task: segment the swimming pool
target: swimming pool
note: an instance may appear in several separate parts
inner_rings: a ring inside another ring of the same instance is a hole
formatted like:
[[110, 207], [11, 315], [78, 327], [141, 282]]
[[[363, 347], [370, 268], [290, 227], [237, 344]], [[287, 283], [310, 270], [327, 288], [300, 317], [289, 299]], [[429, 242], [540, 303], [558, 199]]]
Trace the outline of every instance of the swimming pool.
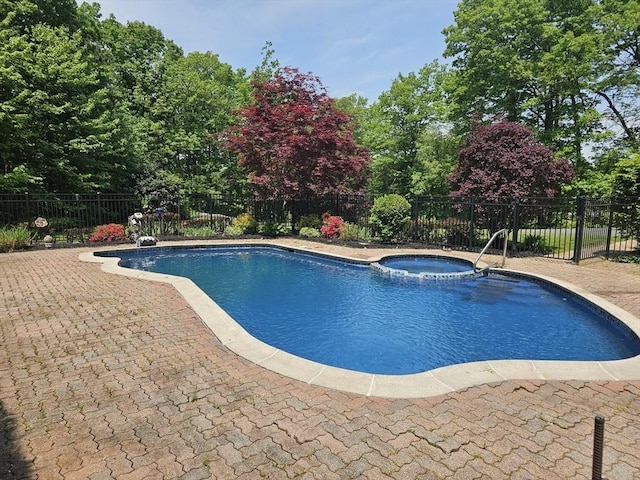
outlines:
[[640, 343], [636, 335], [614, 318], [567, 291], [551, 285], [536, 283], [523, 276], [499, 274], [441, 282], [412, 277], [402, 278], [382, 274], [365, 263], [352, 262], [275, 248], [255, 247], [216, 247], [212, 248], [161, 248], [108, 252], [103, 255], [120, 257], [122, 266], [190, 278], [250, 334], [276, 349], [325, 365], [376, 375], [402, 375], [415, 374], [450, 365], [493, 360], [514, 360], [610, 361], [632, 357], [640, 354]]

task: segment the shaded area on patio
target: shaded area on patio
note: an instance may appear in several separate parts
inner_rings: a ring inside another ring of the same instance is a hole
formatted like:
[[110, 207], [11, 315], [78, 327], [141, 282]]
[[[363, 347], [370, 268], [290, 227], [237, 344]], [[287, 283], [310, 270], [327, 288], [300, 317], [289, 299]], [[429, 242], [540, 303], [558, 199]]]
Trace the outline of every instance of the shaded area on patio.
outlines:
[[0, 470], [3, 479], [7, 480], [31, 478], [33, 474], [31, 467], [31, 463], [23, 456], [20, 449], [15, 416], [9, 414], [6, 410], [2, 402], [0, 400]]

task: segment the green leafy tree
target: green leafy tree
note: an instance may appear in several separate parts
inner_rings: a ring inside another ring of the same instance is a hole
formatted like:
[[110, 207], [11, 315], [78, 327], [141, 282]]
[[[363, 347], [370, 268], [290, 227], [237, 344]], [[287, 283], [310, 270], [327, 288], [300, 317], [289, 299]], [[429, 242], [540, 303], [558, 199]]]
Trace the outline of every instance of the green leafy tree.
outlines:
[[370, 118], [368, 101], [365, 97], [354, 94], [334, 100], [336, 108], [342, 111], [351, 117], [353, 125], [353, 134], [355, 142], [359, 145], [364, 145], [365, 141], [365, 136], [367, 132], [367, 126]]
[[443, 88], [447, 74], [447, 68], [435, 61], [424, 66], [417, 74], [399, 75], [393, 82], [389, 90], [381, 94], [378, 100], [369, 110], [362, 137], [364, 144], [373, 155], [370, 190], [374, 193], [395, 193], [403, 195], [441, 194], [446, 192], [446, 177], [452, 170], [458, 143], [450, 133], [445, 121], [448, 115], [448, 106]]
[[543, 142], [570, 158], [579, 171], [587, 166], [582, 150], [588, 142], [594, 141], [601, 125], [596, 102], [590, 88], [595, 76], [594, 66], [601, 56], [600, 42], [594, 24], [592, 0], [568, 0], [563, 2], [532, 0], [462, 0], [455, 13], [455, 24], [445, 29], [446, 45], [445, 56], [453, 58], [453, 76], [447, 87], [454, 102], [454, 119], [471, 119], [474, 113], [481, 113], [490, 119], [503, 116], [510, 120], [525, 123], [538, 131]]
[[166, 196], [177, 195], [182, 189], [182, 178], [178, 173], [171, 170], [165, 161], [167, 130], [155, 107], [166, 82], [166, 72], [169, 64], [183, 58], [182, 50], [164, 36], [159, 29], [137, 21], [122, 25], [112, 16], [102, 22], [101, 31], [104, 39], [106, 60], [108, 75], [112, 83], [113, 104], [120, 116], [120, 124], [126, 133], [127, 143], [123, 148], [134, 161], [137, 170], [131, 175], [135, 183], [135, 190], [141, 194], [159, 192]]
[[617, 134], [621, 139], [623, 147], [637, 149], [640, 143], [640, 66], [640, 3], [632, 0], [600, 0], [591, 7], [601, 42], [601, 56], [593, 69], [598, 73], [593, 89], [605, 106], [605, 116], [617, 125]]
[[237, 176], [236, 161], [219, 143], [219, 134], [232, 123], [232, 112], [247, 102], [249, 95], [248, 83], [242, 70], [234, 72], [230, 66], [219, 61], [218, 55], [195, 52], [167, 63], [163, 81], [157, 93], [157, 99], [152, 108], [152, 117], [157, 123], [159, 131], [163, 132], [162, 143], [157, 150], [157, 169], [171, 172], [178, 176], [184, 193], [195, 192], [225, 193], [230, 191], [235, 183], [232, 179]]
[[34, 179], [41, 178], [41, 185], [49, 191], [109, 191], [125, 165], [113, 150], [114, 139], [121, 135], [117, 117], [113, 113], [108, 79], [102, 65], [102, 58], [96, 56], [94, 45], [88, 44], [88, 37], [78, 26], [91, 23], [93, 19], [81, 16], [91, 14], [90, 8], [78, 12], [74, 2], [42, 2], [19, 1], [14, 4], [15, 8], [6, 10], [7, 2], [3, 2], [0, 7], [5, 15], [1, 20], [0, 41], [0, 155], [5, 175], [23, 172], [24, 188], [32, 188]]
[[640, 243], [640, 153], [636, 153], [629, 158], [621, 160], [616, 164], [613, 175], [613, 189], [612, 193], [614, 197], [623, 199], [621, 208], [615, 215], [615, 224], [622, 231], [625, 236], [633, 238]]

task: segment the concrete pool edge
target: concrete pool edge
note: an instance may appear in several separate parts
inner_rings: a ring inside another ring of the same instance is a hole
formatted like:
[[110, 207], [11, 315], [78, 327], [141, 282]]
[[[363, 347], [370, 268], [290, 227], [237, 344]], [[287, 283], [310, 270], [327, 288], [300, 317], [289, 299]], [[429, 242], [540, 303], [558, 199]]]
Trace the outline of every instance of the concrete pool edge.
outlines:
[[[381, 375], [350, 371], [324, 365], [298, 357], [270, 346], [254, 338], [190, 280], [183, 277], [147, 272], [119, 267], [117, 257], [98, 257], [91, 251], [80, 254], [80, 260], [101, 263], [101, 269], [106, 272], [145, 280], [158, 281], [173, 285], [203, 322], [222, 344], [241, 357], [279, 374], [310, 384], [368, 396], [392, 398], [418, 398], [444, 394], [484, 384], [515, 380], [565, 380], [598, 381], [640, 380], [640, 355], [629, 359], [599, 362], [581, 361], [549, 361], [507, 360], [485, 361], [448, 366], [412, 375]], [[557, 279], [515, 270], [500, 269], [496, 272], [512, 273], [539, 279], [562, 287], [602, 308], [628, 326], [640, 338], [640, 320], [619, 307], [574, 285]], [[250, 243], [239, 242], [186, 244], [182, 242], [174, 243], [166, 242], [162, 247], [257, 246], [268, 246], [361, 263], [375, 261], [387, 255], [371, 257], [365, 260], [308, 249], [299, 246], [293, 247], [272, 242]], [[128, 249], [133, 247], [125, 245], [99, 249], [94, 252]]]

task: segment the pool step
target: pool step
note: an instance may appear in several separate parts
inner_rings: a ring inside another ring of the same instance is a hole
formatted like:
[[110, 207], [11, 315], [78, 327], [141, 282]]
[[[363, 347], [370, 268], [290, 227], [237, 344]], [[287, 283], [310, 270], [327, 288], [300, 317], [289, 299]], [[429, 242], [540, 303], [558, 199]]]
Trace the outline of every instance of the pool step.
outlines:
[[490, 279], [484, 279], [472, 283], [469, 287], [467, 294], [465, 295], [465, 299], [486, 304], [493, 304], [505, 299], [510, 295], [520, 282], [516, 280]]

